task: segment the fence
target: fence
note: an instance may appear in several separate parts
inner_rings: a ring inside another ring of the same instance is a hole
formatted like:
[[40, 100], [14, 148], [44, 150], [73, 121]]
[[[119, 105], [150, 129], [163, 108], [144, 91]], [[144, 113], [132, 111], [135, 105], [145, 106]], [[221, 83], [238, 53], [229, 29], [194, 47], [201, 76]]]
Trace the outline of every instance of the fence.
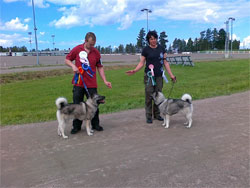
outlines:
[[191, 59], [190, 56], [175, 56], [171, 57], [167, 57], [166, 60], [171, 64], [181, 65], [186, 66], [194, 66], [194, 64]]

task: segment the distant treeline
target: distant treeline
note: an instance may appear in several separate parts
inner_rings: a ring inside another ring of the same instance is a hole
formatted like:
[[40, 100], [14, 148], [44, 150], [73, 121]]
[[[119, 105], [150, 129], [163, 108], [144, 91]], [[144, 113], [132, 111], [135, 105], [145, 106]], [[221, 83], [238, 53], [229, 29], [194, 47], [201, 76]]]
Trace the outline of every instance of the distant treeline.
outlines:
[[5, 47], [0, 46], [0, 52], [27, 52], [28, 51], [26, 47], [24, 46], [20, 47], [16, 47], [18, 46], [3, 48]]
[[[167, 45], [168, 41], [168, 36], [165, 31], [159, 32], [159, 43], [166, 49], [168, 53], [179, 52], [177, 53], [186, 52], [208, 51], [215, 50], [224, 50], [225, 48], [226, 33], [224, 29], [220, 29], [219, 32], [215, 27], [213, 30], [209, 29], [205, 31], [200, 32], [200, 37], [194, 39], [194, 42], [190, 37], [187, 41], [183, 39], [177, 39], [176, 37], [172, 44]], [[118, 47], [112, 48], [111, 45], [107, 47], [96, 46], [100, 53], [104, 54], [119, 53], [140, 53], [147, 44], [146, 39], [146, 33], [143, 27], [139, 32], [137, 39], [137, 43], [135, 44], [130, 43], [125, 45], [121, 44]], [[19, 47], [16, 46], [4, 48], [0, 45], [0, 52], [10, 52], [8, 51], [16, 52], [26, 52], [28, 51], [25, 46]], [[239, 50], [240, 46], [240, 41], [234, 40], [232, 43], [232, 50]], [[48, 48], [40, 51], [59, 51], [58, 47], [53, 50]], [[31, 50], [35, 52], [35, 49]], [[231, 41], [228, 42], [231, 44]]]
[[[212, 29], [214, 30], [208, 29], [205, 31], [200, 32], [200, 36], [199, 38], [195, 38], [194, 41], [190, 38], [186, 41], [183, 39], [177, 39], [176, 37], [172, 44], [168, 45], [168, 49], [167, 46], [168, 40], [168, 36], [165, 31], [163, 31], [158, 34], [159, 36], [159, 44], [165, 48], [168, 53], [179, 52], [177, 53], [186, 52], [208, 51], [215, 50], [223, 50], [225, 49], [225, 45], [226, 33], [224, 29], [220, 29], [219, 32], [216, 28]], [[112, 48], [111, 46], [105, 47], [97, 46], [97, 48], [102, 54], [119, 53], [136, 53], [141, 52], [142, 49], [147, 45], [146, 38], [146, 33], [144, 29], [145, 28], [142, 28], [139, 33], [137, 39], [137, 43], [135, 44], [126, 44], [125, 47], [122, 43], [117, 47], [113, 49]], [[235, 50], [239, 50], [240, 46], [240, 41], [234, 40], [232, 44], [232, 49]], [[231, 44], [231, 40], [230, 43], [228, 44]]]
[[[187, 42], [184, 40], [179, 39], [175, 38], [172, 45], [170, 46], [168, 50], [171, 51], [176, 50], [174, 51], [183, 52], [187, 52], [187, 51], [191, 52], [202, 51], [219, 50], [223, 50], [225, 49], [225, 45], [226, 33], [224, 29], [219, 29], [219, 33], [215, 27], [214, 30], [208, 29], [205, 31], [200, 32], [200, 38], [195, 38], [194, 42], [190, 37]], [[232, 45], [232, 49], [235, 50], [239, 50], [240, 46], [240, 41], [234, 40], [233, 39]], [[231, 44], [231, 41], [229, 41], [229, 44]]]

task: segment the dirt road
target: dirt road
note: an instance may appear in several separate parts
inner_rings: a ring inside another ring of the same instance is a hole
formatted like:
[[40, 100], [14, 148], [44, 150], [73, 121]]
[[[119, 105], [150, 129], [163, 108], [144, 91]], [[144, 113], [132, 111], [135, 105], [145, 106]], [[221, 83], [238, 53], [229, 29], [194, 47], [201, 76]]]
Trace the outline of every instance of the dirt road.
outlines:
[[250, 91], [242, 93], [194, 101], [193, 127], [189, 130], [183, 126], [184, 119], [181, 115], [177, 115], [172, 118], [169, 129], [165, 129], [161, 126], [161, 122], [155, 120], [151, 125], [145, 123], [144, 109], [139, 109], [104, 115], [100, 116], [101, 122], [105, 130], [101, 132], [95, 132], [94, 136], [88, 136], [84, 130], [74, 136], [70, 134], [71, 126], [67, 127], [66, 133], [70, 138], [65, 140], [57, 136], [57, 125], [56, 121], [50, 122], [4, 127], [0, 128], [1, 140], [1, 182], [0, 187], [126, 187], [167, 187], [184, 188], [191, 187], [200, 188], [204, 187], [215, 188], [249, 188], [249, 121]]

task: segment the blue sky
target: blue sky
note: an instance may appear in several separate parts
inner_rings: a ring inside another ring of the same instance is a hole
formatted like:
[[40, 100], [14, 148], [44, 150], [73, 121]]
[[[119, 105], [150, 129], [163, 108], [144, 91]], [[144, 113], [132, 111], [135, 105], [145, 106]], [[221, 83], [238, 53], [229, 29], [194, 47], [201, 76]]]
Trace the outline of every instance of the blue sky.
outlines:
[[[153, 10], [149, 15], [149, 29], [155, 30], [159, 33], [165, 31], [168, 36], [169, 44], [176, 38], [187, 40], [190, 36], [193, 40], [200, 36], [200, 32], [209, 28], [225, 29], [225, 22], [230, 16], [236, 19], [233, 23], [233, 39], [241, 40], [241, 47], [250, 48], [250, 0], [34, 0], [35, 7], [38, 44], [38, 49], [53, 48], [52, 35], [54, 35], [55, 48], [64, 49], [72, 48], [77, 45], [83, 43], [86, 32], [91, 31], [95, 33], [97, 37], [97, 41], [96, 45], [100, 45], [106, 47], [110, 45], [114, 47], [131, 43], [136, 45], [136, 39], [141, 28], [147, 29], [147, 21], [146, 12], [139, 11], [144, 8]], [[25, 46], [30, 49], [29, 37], [28, 32], [32, 32], [32, 39], [31, 48], [35, 48], [33, 18], [31, 0], [0, 0], [1, 9], [0, 24], [0, 46], [8, 47], [15, 46]]]

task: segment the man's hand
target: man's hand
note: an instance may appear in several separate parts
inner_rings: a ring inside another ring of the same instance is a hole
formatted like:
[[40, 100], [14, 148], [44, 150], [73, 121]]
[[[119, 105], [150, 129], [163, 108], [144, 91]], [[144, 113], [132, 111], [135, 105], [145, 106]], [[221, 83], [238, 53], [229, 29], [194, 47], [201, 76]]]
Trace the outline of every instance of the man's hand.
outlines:
[[111, 82], [106, 81], [104, 82], [105, 84], [108, 88], [112, 88], [112, 86]]
[[134, 70], [130, 70], [125, 73], [130, 76], [131, 75], [135, 74], [137, 72]]
[[73, 63], [72, 68], [73, 72], [78, 73], [79, 73], [79, 70]]
[[172, 76], [174, 77], [171, 77], [172, 82], [175, 83], [177, 82], [177, 80], [176, 76]]

